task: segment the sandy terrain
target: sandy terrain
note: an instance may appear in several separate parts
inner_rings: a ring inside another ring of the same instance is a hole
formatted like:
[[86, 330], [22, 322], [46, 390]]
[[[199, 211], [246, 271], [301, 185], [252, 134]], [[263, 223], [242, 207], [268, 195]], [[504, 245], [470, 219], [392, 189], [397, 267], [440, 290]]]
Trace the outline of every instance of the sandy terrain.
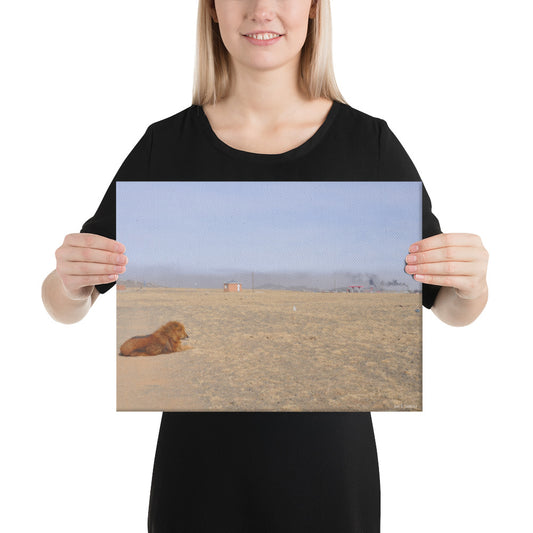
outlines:
[[[117, 410], [214, 411], [345, 411], [422, 410], [421, 295], [397, 293], [311, 293], [287, 291], [245, 291], [225, 294], [222, 290], [198, 289], [133, 288], [117, 292]], [[185, 324], [190, 338], [184, 342], [195, 348], [184, 352], [147, 357], [126, 357], [118, 355], [120, 345], [132, 336], [149, 334], [171, 319]]]

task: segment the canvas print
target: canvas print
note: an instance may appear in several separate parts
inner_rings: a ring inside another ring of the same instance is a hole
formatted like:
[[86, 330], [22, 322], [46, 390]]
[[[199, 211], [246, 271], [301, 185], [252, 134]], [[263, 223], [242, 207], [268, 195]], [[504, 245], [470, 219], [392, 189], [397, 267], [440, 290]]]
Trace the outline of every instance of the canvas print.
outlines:
[[422, 409], [422, 285], [404, 271], [409, 245], [422, 238], [421, 182], [283, 181], [198, 181], [152, 182], [117, 182], [117, 239], [126, 246], [127, 268], [117, 283], [117, 411], [417, 411]]

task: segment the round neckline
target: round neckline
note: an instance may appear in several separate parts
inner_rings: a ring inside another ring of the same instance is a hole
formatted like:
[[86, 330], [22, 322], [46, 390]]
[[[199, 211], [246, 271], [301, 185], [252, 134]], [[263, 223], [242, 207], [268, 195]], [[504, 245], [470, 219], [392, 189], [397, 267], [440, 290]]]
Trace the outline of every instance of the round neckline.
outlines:
[[334, 99], [332, 104], [325, 119], [312, 136], [298, 146], [282, 153], [272, 154], [268, 154], [258, 153], [242, 150], [232, 147], [221, 140], [214, 131], [201, 105], [197, 105], [202, 127], [212, 143], [216, 148], [229, 155], [240, 159], [255, 160], [263, 162], [273, 162], [290, 159], [304, 155], [314, 148], [324, 135], [329, 128], [337, 113], [340, 103]]

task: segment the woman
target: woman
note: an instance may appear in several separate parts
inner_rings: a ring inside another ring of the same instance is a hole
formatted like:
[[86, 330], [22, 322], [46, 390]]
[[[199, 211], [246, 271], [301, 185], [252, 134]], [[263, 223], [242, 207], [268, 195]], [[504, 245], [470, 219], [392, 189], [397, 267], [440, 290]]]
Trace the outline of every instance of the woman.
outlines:
[[[150, 125], [118, 171], [94, 216], [84, 224], [80, 233], [69, 235], [56, 253], [57, 267], [43, 283], [43, 302], [54, 319], [70, 324], [83, 318], [98, 295], [110, 289], [127, 264], [124, 245], [115, 241], [115, 181], [120, 180], [277, 180], [310, 179], [325, 180], [420, 181], [417, 171], [386, 122], [352, 109], [337, 90], [332, 70], [329, 2], [325, 0], [199, 0], [197, 55], [193, 105], [177, 114]], [[149, 532], [285, 531], [378, 532], [380, 520], [380, 496], [378, 464], [370, 413], [223, 413], [163, 413], [155, 460], [148, 518]], [[423, 239], [406, 250], [406, 271], [423, 283], [423, 303], [445, 322], [456, 326], [470, 323], [483, 311], [487, 298], [486, 271], [488, 256], [478, 236], [466, 234], [442, 234], [426, 192], [423, 188]]]

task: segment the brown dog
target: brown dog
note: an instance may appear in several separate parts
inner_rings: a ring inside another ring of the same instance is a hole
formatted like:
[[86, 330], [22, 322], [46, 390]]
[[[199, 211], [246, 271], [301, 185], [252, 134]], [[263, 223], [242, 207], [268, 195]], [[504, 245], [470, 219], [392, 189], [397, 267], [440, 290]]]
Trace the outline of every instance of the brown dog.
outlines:
[[134, 337], [126, 341], [120, 348], [120, 355], [129, 356], [150, 356], [175, 352], [191, 349], [193, 346], [182, 345], [180, 340], [188, 338], [185, 328], [180, 322], [172, 321], [161, 327], [151, 335], [139, 336]]

